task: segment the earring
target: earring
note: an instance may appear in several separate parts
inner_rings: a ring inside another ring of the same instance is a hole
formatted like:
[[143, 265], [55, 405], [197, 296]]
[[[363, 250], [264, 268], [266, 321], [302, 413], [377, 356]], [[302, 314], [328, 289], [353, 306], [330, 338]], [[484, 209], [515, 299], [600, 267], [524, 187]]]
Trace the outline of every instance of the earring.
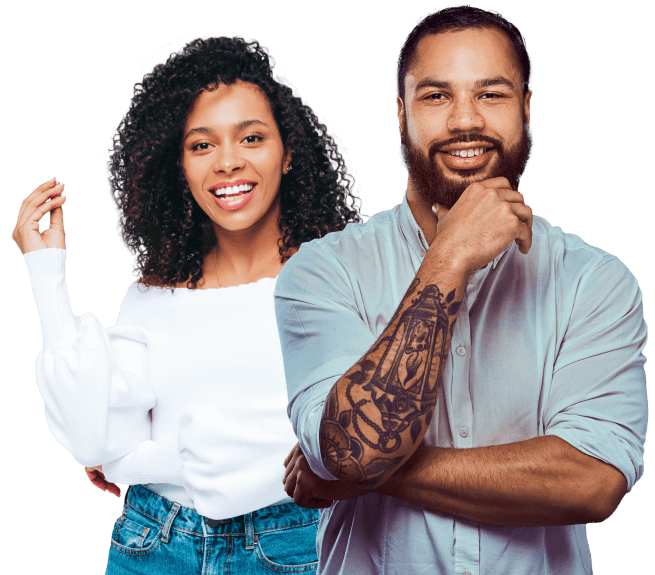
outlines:
[[292, 170], [292, 166], [290, 165], [288, 165], [287, 168], [287, 174]]

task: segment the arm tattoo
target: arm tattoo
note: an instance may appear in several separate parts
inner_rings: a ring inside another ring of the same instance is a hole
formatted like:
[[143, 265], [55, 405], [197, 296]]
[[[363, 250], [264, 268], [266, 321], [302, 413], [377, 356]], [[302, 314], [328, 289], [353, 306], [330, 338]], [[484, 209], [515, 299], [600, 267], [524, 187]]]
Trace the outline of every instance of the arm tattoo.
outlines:
[[[354, 367], [342, 377], [348, 381], [341, 407], [336, 384], [330, 392], [324, 408], [320, 432], [321, 451], [324, 465], [334, 475], [354, 484], [371, 485], [381, 483], [414, 450], [418, 439], [429, 425], [437, 399], [440, 381], [448, 354], [455, 319], [460, 303], [454, 301], [455, 289], [444, 297], [436, 285], [428, 285], [412, 299], [421, 280], [415, 278], [381, 338]], [[410, 451], [399, 449], [409, 444]]]

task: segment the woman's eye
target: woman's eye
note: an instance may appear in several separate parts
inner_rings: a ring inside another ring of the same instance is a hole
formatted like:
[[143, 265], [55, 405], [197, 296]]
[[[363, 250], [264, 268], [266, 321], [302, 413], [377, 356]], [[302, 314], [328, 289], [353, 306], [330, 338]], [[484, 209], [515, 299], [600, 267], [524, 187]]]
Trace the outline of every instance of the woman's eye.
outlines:
[[207, 142], [202, 142], [192, 146], [191, 149], [195, 151], [198, 150], [206, 150], [210, 149], [211, 145]]
[[251, 144], [262, 140], [264, 139], [260, 136], [256, 135], [249, 135], [244, 138], [244, 142]]

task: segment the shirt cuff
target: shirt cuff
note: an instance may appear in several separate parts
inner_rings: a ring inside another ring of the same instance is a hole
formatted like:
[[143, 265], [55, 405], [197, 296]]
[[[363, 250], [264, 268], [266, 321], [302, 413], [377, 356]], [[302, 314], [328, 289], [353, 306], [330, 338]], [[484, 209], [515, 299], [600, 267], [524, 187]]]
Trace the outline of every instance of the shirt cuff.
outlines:
[[77, 320], [71, 309], [66, 287], [65, 276], [65, 266], [66, 250], [55, 248], [49, 248], [28, 252], [24, 256], [29, 271], [33, 293], [35, 298], [42, 326], [44, 349], [50, 349], [64, 345], [70, 345], [75, 339], [77, 331]]
[[150, 440], [142, 442], [135, 450], [121, 457], [102, 466], [105, 477], [109, 482], [130, 485], [153, 483], [166, 483], [176, 485], [183, 485], [182, 470], [182, 460], [177, 447], [177, 437], [173, 440], [160, 444]]

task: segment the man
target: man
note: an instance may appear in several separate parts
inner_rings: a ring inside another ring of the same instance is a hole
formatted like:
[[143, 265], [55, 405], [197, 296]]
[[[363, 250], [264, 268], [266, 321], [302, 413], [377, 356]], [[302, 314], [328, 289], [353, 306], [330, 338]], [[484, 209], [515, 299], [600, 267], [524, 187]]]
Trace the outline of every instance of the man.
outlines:
[[591, 562], [584, 523], [607, 519], [643, 471], [643, 445], [646, 428], [646, 396], [643, 349], [646, 333], [638, 285], [621, 261], [532, 215], [517, 188], [530, 151], [530, 64], [519, 30], [498, 15], [465, 6], [430, 15], [411, 32], [400, 55], [398, 75], [398, 118], [409, 173], [405, 201], [394, 209], [303, 247], [284, 268], [276, 287], [276, 305], [290, 399], [289, 411], [300, 445], [287, 459], [286, 489], [300, 505], [331, 507], [322, 513], [318, 539], [321, 573], [591, 574]]

